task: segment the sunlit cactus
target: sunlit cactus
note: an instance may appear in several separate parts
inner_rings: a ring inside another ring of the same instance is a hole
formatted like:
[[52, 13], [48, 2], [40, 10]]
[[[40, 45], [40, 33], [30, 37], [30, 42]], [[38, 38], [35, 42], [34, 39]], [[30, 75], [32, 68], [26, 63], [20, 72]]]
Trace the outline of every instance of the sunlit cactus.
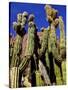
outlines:
[[18, 88], [19, 86], [19, 71], [18, 67], [12, 67], [10, 70], [10, 88]]
[[[58, 26], [59, 23], [59, 18], [57, 18], [57, 10], [53, 9], [51, 6], [48, 5], [46, 5], [46, 14], [47, 14], [47, 18], [50, 24], [50, 30], [49, 30], [49, 38], [48, 38], [48, 49], [50, 54], [51, 53], [54, 60], [56, 60], [59, 63], [62, 62], [62, 59], [57, 47], [56, 28]], [[62, 76], [61, 75], [62, 73], [61, 73], [61, 63], [60, 66], [57, 66], [57, 63], [55, 63], [53, 61], [54, 69], [55, 71], [58, 71], [58, 73], [54, 72], [56, 76], [56, 83], [59, 82], [59, 84], [62, 84], [62, 80], [61, 80], [62, 79]], [[51, 12], [48, 11], [50, 10]], [[57, 79], [58, 77], [59, 79]], [[51, 71], [50, 71], [51, 72]], [[61, 82], [60, 82], [61, 81]]]
[[64, 23], [62, 18], [63, 17], [59, 16], [59, 22], [60, 34], [60, 54], [62, 58], [65, 58], [65, 52], [66, 48], [65, 39], [65, 33], [64, 28], [65, 30], [64, 25]]
[[[14, 45], [13, 54], [11, 62], [11, 66], [10, 64], [11, 68], [15, 67], [18, 68], [20, 62], [20, 58], [21, 50], [22, 40], [24, 33], [25, 30], [24, 25], [26, 24], [27, 20], [26, 17], [25, 18], [26, 15], [25, 16], [26, 12], [25, 14], [23, 13], [25, 15], [19, 14], [17, 16], [17, 22], [15, 22], [13, 23], [13, 27], [17, 34], [15, 40]], [[14, 69], [10, 69], [10, 75], [11, 85], [10, 83], [11, 86], [9, 87], [14, 88], [19, 87], [19, 79], [18, 81], [19, 77], [19, 72], [16, 74], [11, 75], [11, 72], [15, 72], [16, 68], [14, 71]], [[16, 79], [14, 82], [14, 78], [12, 76], [16, 77]], [[25, 21], [24, 19], [25, 19], [26, 19]], [[23, 16], [23, 17], [22, 18], [22, 16]]]
[[44, 8], [47, 15], [47, 19], [49, 22], [49, 23], [53, 22], [53, 21], [57, 16], [58, 11], [50, 6], [51, 5], [45, 5], [45, 7]]
[[48, 43], [48, 30], [45, 28], [41, 28], [42, 32], [41, 43], [41, 49], [39, 51], [39, 56], [41, 57], [46, 51]]
[[35, 15], [31, 14], [28, 19], [29, 23], [28, 21], [28, 35], [27, 46], [26, 50], [27, 48], [26, 55], [31, 55], [29, 56], [33, 55], [35, 47], [35, 38], [36, 26], [34, 22], [34, 16]]
[[63, 19], [60, 15], [59, 18], [59, 22], [60, 34], [60, 54], [62, 58], [62, 62], [63, 61], [61, 65], [62, 69], [62, 76], [63, 84], [66, 84], [66, 76], [65, 78], [66, 74], [66, 68], [65, 64], [66, 64], [65, 60], [66, 56], [66, 49], [65, 36], [65, 30], [64, 32], [65, 29]]
[[[24, 18], [26, 18], [25, 15], [22, 17], [22, 14], [19, 14], [17, 15], [17, 19], [18, 21], [13, 23], [13, 26], [16, 31], [17, 34], [15, 39], [15, 43], [14, 43], [14, 51], [13, 51], [12, 64], [11, 67], [13, 67], [13, 66], [18, 66], [19, 65], [19, 54], [20, 54], [20, 50], [21, 50], [21, 43], [22, 43], [22, 38], [24, 37], [22, 35], [24, 34], [25, 31], [25, 28], [21, 28], [24, 27], [25, 24], [26, 24], [27, 21], [27, 19], [25, 21], [21, 21], [21, 20], [24, 20]], [[18, 23], [21, 22], [21, 23]], [[23, 13], [24, 14], [24, 13]], [[22, 18], [21, 17], [22, 17]], [[22, 24], [22, 25], [21, 25]], [[18, 65], [17, 64], [18, 64]]]

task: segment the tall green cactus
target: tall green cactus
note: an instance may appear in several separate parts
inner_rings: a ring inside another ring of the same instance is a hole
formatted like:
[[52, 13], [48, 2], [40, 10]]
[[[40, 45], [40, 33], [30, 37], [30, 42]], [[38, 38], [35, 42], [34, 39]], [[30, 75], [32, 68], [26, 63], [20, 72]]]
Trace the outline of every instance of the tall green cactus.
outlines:
[[[24, 26], [26, 24], [27, 18], [26, 19], [27, 13], [24, 12], [23, 14], [19, 14], [18, 13], [17, 18], [18, 19], [16, 24], [14, 21], [13, 25], [14, 29], [15, 29], [17, 34], [15, 40], [13, 54], [11, 67], [16, 66], [20, 65], [19, 64], [19, 55], [21, 47], [22, 39], [23, 35], [25, 31]], [[22, 33], [22, 37], [21, 35]], [[21, 17], [22, 17], [22, 18], [21, 19]], [[24, 21], [24, 19], [25, 19], [25, 20]]]
[[11, 33], [9, 37], [10, 41], [9, 39], [10, 43], [9, 41], [9, 57], [10, 61], [9, 62], [9, 66], [10, 66], [13, 54], [13, 48], [14, 46], [13, 37]]
[[[59, 19], [57, 17], [57, 11], [50, 6], [48, 5], [47, 4], [46, 9], [47, 17], [50, 24], [49, 36], [48, 43], [48, 47], [49, 53], [52, 53], [53, 57], [52, 55], [53, 59], [54, 59], [60, 63], [62, 60], [61, 55], [60, 55], [58, 50], [57, 47], [56, 33], [56, 28], [59, 22]], [[57, 64], [53, 62], [54, 67], [56, 78], [56, 82], [61, 80], [61, 72], [60, 73], [61, 66], [57, 66]], [[59, 79], [60, 80], [57, 79], [58, 77]], [[55, 72], [57, 72], [58, 70], [58, 73]], [[52, 12], [49, 12], [50, 11]], [[61, 81], [61, 82], [62, 82], [63, 81]]]
[[26, 49], [27, 49], [27, 55], [31, 55], [29, 56], [33, 55], [35, 46], [35, 36], [36, 28], [35, 24], [33, 20], [34, 20], [34, 16], [31, 14], [29, 17], [28, 22], [29, 20], [28, 25], [28, 36], [27, 45], [28, 45]]
[[[62, 60], [61, 56], [59, 54], [56, 44], [57, 43], [56, 38], [56, 33], [55, 29], [56, 29], [54, 25], [55, 24], [51, 24], [51, 25], [50, 29], [51, 27], [50, 33], [50, 37], [51, 43], [50, 41], [51, 47], [51, 51], [53, 55], [53, 58], [59, 62], [63, 61]], [[62, 82], [61, 77], [60, 66], [57, 66], [55, 62], [54, 64], [54, 68], [56, 77], [56, 82], [59, 82], [60, 85]], [[55, 72], [58, 71], [58, 73]], [[58, 79], [57, 80], [57, 78], [58, 78]]]
[[28, 33], [27, 44], [25, 54], [25, 56], [22, 61], [20, 65], [19, 66], [20, 72], [22, 70], [23, 72], [25, 68], [29, 68], [27, 67], [28, 63], [33, 59], [31, 57], [33, 56], [35, 47], [35, 39], [36, 27], [34, 21], [34, 15], [32, 14], [30, 14], [28, 20]]
[[[50, 79], [49, 79], [49, 76], [48, 77], [47, 70], [46, 70], [46, 67], [45, 64], [43, 64], [43, 62], [46, 62], [47, 57], [46, 57], [46, 53], [48, 48], [48, 33], [49, 33], [49, 27], [48, 28], [42, 28], [41, 30], [42, 30], [42, 37], [41, 37], [41, 43], [40, 44], [41, 44], [41, 47], [39, 51], [39, 57], [41, 59], [42, 56], [45, 55], [46, 58], [43, 59], [42, 63], [40, 59], [39, 64], [41, 66], [39, 68], [42, 75], [44, 79], [44, 81], [46, 85], [50, 85]], [[47, 62], [48, 63], [48, 61]], [[41, 69], [41, 68], [43, 68]], [[42, 70], [43, 69], [43, 70]]]
[[34, 21], [34, 16], [35, 15], [31, 14], [28, 19], [28, 36], [26, 49], [25, 54], [25, 56], [22, 61], [20, 65], [19, 66], [20, 71], [21, 70], [25, 69], [23, 68], [26, 67], [26, 66], [30, 60], [32, 55], [33, 55], [34, 51], [35, 46], [34, 48], [35, 44], [35, 35], [36, 29], [33, 19]]
[[[12, 76], [11, 73], [12, 72], [15, 72], [19, 69], [11, 69], [15, 67], [16, 68], [18, 68], [20, 61], [20, 55], [21, 53], [20, 52], [21, 48], [22, 38], [24, 34], [24, 26], [26, 23], [28, 14], [27, 13], [27, 12], [22, 13], [24, 14], [18, 14], [17, 17], [17, 22], [15, 22], [14, 21], [13, 26], [17, 34], [15, 39], [14, 46], [13, 54], [11, 64], [10, 75], [11, 85], [10, 83], [11, 86], [9, 87], [14, 88], [18, 88], [19, 86], [19, 79], [18, 81], [19, 77], [19, 72], [14, 74], [14, 73], [13, 74]], [[15, 76], [16, 80], [14, 80], [13, 76], [14, 78]], [[22, 30], [23, 30], [23, 31], [22, 32]]]
[[66, 64], [65, 66], [66, 63], [65, 58], [66, 60], [65, 52], [66, 54], [65, 50], [66, 50], [65, 37], [64, 24], [63, 19], [60, 15], [59, 17], [59, 23], [60, 35], [60, 54], [63, 60], [62, 65], [61, 63], [62, 70], [62, 74], [63, 84], [66, 84]]
[[59, 16], [59, 23], [60, 35], [60, 53], [62, 57], [65, 53], [65, 48], [66, 50], [65, 43], [65, 33], [64, 28], [64, 24], [63, 20], [61, 16]]

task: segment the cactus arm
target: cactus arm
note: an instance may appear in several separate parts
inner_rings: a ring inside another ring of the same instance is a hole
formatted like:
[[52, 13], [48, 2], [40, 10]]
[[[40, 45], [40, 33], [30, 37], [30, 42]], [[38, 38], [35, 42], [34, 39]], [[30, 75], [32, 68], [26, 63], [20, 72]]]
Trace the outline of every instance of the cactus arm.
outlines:
[[24, 71], [26, 68], [30, 60], [30, 58], [31, 57], [27, 56], [23, 58], [21, 64], [20, 62], [19, 69], [20, 71]]
[[47, 45], [48, 41], [48, 30], [46, 29], [42, 29], [45, 31], [42, 32], [41, 43], [41, 49], [39, 51], [39, 55], [41, 58], [42, 54], [44, 54], [47, 48], [48, 43]]
[[31, 28], [30, 26], [28, 29], [28, 43], [27, 41], [28, 45], [27, 50], [27, 55], [31, 55], [29, 56], [33, 55], [35, 46], [35, 31], [36, 29], [33, 22], [28, 23], [31, 24], [33, 24]]
[[[64, 28], [64, 24], [63, 20], [61, 16], [59, 16], [59, 23], [60, 35], [60, 55], [63, 57], [65, 54], [66, 45], [65, 44], [65, 33]], [[65, 58], [65, 57], [64, 56], [64, 58]]]

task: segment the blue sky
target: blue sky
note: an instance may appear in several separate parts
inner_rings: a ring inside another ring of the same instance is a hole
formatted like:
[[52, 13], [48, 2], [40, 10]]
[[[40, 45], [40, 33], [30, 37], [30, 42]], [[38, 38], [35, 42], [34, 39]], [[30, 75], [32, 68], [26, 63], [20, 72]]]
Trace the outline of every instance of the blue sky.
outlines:
[[[44, 9], [45, 4], [38, 4], [26, 3], [12, 2], [10, 2], [9, 5], [9, 32], [13, 34], [15, 37], [16, 34], [14, 30], [13, 31], [12, 23], [17, 20], [17, 14], [20, 13], [24, 13], [22, 12], [27, 11], [29, 15], [30, 13], [31, 15], [31, 13], [35, 15], [35, 22], [38, 28], [38, 31], [40, 31], [40, 28], [43, 27], [48, 27], [49, 24], [48, 23], [46, 19], [46, 13]], [[58, 15], [63, 17], [63, 19], [65, 27], [65, 34], [66, 32], [66, 6], [62, 5], [51, 5], [51, 6], [59, 11]], [[57, 35], [60, 36], [59, 29], [58, 27], [57, 30]], [[26, 29], [26, 31], [27, 31], [27, 30]]]

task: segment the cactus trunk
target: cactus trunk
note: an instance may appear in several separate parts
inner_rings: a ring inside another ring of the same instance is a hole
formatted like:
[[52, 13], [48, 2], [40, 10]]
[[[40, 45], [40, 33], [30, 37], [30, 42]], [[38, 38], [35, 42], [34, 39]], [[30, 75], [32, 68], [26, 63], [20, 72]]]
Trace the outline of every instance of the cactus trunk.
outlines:
[[14, 45], [13, 55], [11, 65], [11, 67], [18, 67], [19, 63], [19, 56], [18, 56], [20, 52], [22, 39], [18, 34], [16, 37], [16, 39]]
[[16, 67], [14, 67], [10, 69], [10, 87], [13, 88], [18, 88], [19, 86], [19, 69]]
[[31, 27], [29, 25], [28, 32], [28, 36], [27, 45], [28, 45], [26, 49], [27, 51], [26, 50], [26, 55], [31, 55], [29, 56], [33, 55], [35, 46], [35, 34], [36, 28], [35, 27], [33, 22], [28, 23], [31, 24], [33, 24]]

